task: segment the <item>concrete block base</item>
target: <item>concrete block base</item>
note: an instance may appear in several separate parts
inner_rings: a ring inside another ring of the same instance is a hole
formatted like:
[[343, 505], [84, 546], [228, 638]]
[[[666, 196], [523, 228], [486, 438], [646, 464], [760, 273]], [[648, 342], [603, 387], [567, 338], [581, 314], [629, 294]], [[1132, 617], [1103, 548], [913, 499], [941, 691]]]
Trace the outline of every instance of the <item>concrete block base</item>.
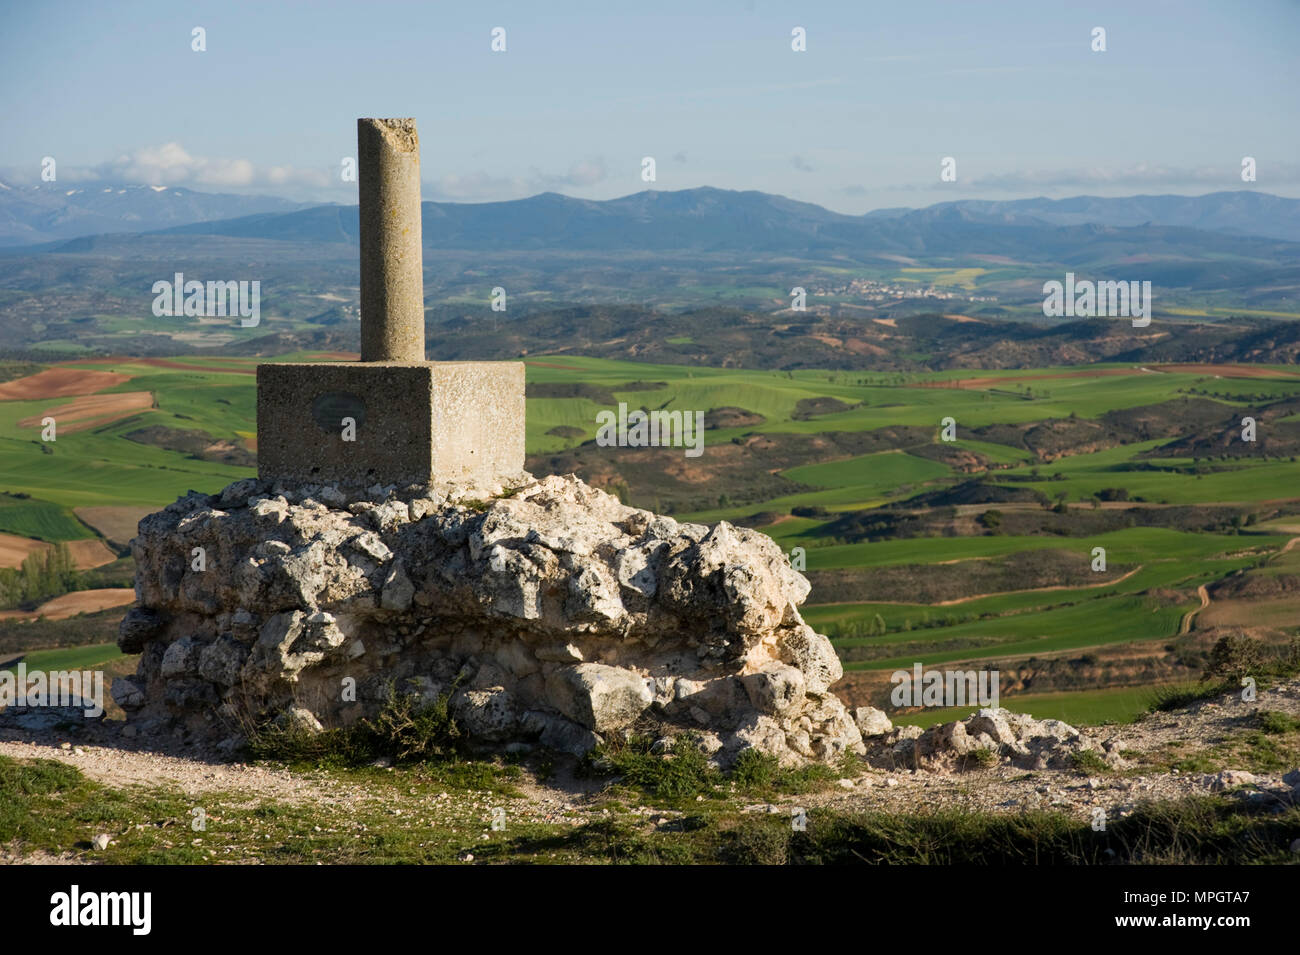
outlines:
[[343, 362], [335, 363], [276, 363], [257, 366], [258, 477], [300, 484], [334, 484], [357, 487], [394, 484], [470, 484], [484, 487], [519, 475], [524, 465], [525, 407], [524, 365], [518, 362]]

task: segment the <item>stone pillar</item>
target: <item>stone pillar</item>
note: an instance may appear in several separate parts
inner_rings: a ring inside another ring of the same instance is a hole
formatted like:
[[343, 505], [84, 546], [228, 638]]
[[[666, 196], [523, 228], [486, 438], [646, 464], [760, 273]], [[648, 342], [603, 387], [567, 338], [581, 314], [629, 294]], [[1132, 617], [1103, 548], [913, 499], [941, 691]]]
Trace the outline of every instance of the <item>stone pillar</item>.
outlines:
[[480, 498], [525, 479], [525, 376], [522, 362], [427, 362], [424, 355], [419, 146], [414, 119], [358, 119], [361, 280], [361, 362], [265, 363], [257, 367], [258, 477], [298, 487], [329, 484], [365, 488], [375, 485], [454, 484], [483, 489]]
[[419, 142], [414, 119], [361, 118], [357, 121], [360, 248], [361, 361], [366, 362], [425, 362], [424, 308], [423, 303]]

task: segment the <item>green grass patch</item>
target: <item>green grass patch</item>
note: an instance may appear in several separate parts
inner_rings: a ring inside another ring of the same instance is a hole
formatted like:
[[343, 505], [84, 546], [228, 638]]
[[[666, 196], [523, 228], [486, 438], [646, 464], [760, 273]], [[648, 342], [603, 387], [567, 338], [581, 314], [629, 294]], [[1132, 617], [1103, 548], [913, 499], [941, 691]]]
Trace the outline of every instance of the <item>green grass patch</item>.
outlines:
[[61, 670], [79, 670], [94, 669], [125, 656], [114, 642], [87, 646], [40, 650], [24, 654], [23, 661], [29, 671], [36, 670], [50, 671]]
[[69, 509], [52, 502], [26, 496], [3, 493], [0, 497], [0, 532], [51, 542], [80, 540], [94, 538], [95, 534], [75, 517]]
[[862, 491], [869, 497], [893, 491], [904, 485], [913, 485], [948, 476], [953, 472], [941, 463], [903, 453], [882, 452], [835, 461], [792, 468], [782, 472], [783, 476], [794, 482], [820, 488], [853, 487]]
[[[337, 789], [364, 786], [365, 798], [328, 802], [289, 803], [258, 798], [236, 788], [189, 797], [173, 787], [106, 788], [58, 761], [0, 759], [0, 842], [19, 853], [50, 852], [111, 864], [211, 864], [215, 863], [332, 864], [452, 863], [473, 857], [476, 862], [627, 864], [836, 864], [913, 865], [1270, 864], [1290, 861], [1289, 844], [1300, 830], [1300, 807], [1262, 806], [1215, 795], [1141, 806], [1095, 832], [1088, 820], [1048, 811], [1004, 814], [948, 809], [908, 813], [808, 811], [806, 828], [796, 831], [788, 814], [742, 813], [736, 800], [708, 800], [670, 818], [636, 815], [612, 800], [561, 823], [530, 819], [528, 809], [506, 795], [482, 802], [480, 791], [428, 777], [422, 769], [334, 772], [311, 777], [316, 786]], [[507, 807], [507, 824], [499, 831], [490, 828], [489, 805]], [[89, 842], [101, 831], [112, 838], [108, 849], [92, 853]], [[193, 827], [201, 809], [204, 828]]]

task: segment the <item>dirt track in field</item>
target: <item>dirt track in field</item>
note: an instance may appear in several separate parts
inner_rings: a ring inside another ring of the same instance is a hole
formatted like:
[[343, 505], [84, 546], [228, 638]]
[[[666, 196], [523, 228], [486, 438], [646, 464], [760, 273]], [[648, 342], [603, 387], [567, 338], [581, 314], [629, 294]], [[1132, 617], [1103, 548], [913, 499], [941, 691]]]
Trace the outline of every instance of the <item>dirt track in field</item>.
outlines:
[[19, 400], [38, 400], [52, 398], [90, 395], [131, 380], [130, 375], [113, 372], [64, 367], [56, 367], [28, 376], [0, 384], [0, 401]]
[[1137, 368], [1131, 369], [1097, 369], [1048, 375], [1021, 375], [959, 379], [944, 381], [917, 382], [908, 386], [913, 387], [973, 389], [983, 389], [1014, 382], [1040, 382], [1044, 383], [1059, 380], [1077, 378], [1094, 378], [1115, 376], [1132, 375], [1140, 373]]
[[54, 598], [41, 605], [34, 611], [0, 611], [0, 619], [25, 619], [32, 620], [42, 617], [51, 620], [61, 620], [85, 613], [92, 613], [133, 603], [135, 599], [134, 588], [103, 588], [91, 590], [77, 591]]
[[146, 391], [83, 396], [61, 405], [49, 407], [18, 422], [19, 427], [42, 428], [42, 419], [48, 416], [55, 419], [59, 435], [85, 430], [129, 416], [135, 412], [152, 408], [154, 403], [153, 393]]
[[1295, 380], [1297, 376], [1269, 368], [1237, 364], [1157, 364], [1128, 368], [1087, 369], [1044, 375], [1029, 375], [991, 376], [943, 381], [930, 381], [913, 383], [909, 387], [974, 389], [983, 389], [1014, 382], [1046, 383], [1057, 380], [1122, 376], [1150, 373], [1171, 373], [1213, 375], [1225, 378], [1243, 378]]
[[1273, 369], [1256, 366], [1236, 364], [1168, 364], [1148, 366], [1154, 371], [1174, 373], [1185, 373], [1215, 375], [1222, 377], [1241, 378], [1285, 379], [1293, 380], [1298, 376]]

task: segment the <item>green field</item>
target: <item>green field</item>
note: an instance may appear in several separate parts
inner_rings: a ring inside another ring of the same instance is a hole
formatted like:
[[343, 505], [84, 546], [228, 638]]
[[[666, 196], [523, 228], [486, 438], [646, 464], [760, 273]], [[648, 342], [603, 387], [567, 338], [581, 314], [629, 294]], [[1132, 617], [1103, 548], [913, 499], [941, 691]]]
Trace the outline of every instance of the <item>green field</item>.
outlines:
[[94, 533], [70, 514], [68, 510], [52, 502], [0, 494], [0, 532], [53, 542], [93, 538]]
[[1142, 597], [1117, 596], [1039, 612], [1027, 612], [947, 627], [887, 634], [875, 637], [847, 638], [834, 641], [840, 651], [869, 644], [886, 648], [895, 643], [940, 643], [959, 639], [968, 645], [958, 649], [916, 652], [859, 663], [845, 663], [846, 669], [897, 670], [918, 662], [927, 665], [995, 657], [1036, 656], [1063, 650], [1073, 650], [1161, 638], [1174, 632], [1183, 613], [1192, 604], [1164, 607]]
[[[66, 648], [33, 651], [24, 655], [23, 661], [29, 671], [38, 670], [46, 671], [92, 669], [123, 657], [122, 653], [115, 643]], [[13, 670], [12, 666], [4, 669]]]
[[1135, 527], [1090, 537], [1075, 538], [999, 536], [995, 537], [923, 538], [822, 546], [809, 556], [809, 569], [859, 568], [895, 564], [924, 564], [1002, 556], [1029, 550], [1070, 548], [1086, 555], [1096, 546], [1105, 546], [1110, 563], [1135, 563], [1163, 559], [1188, 560], [1251, 548], [1282, 547], [1289, 535], [1255, 534], [1230, 536], [1210, 535], [1159, 528]]
[[853, 487], [867, 493], [870, 488], [877, 495], [909, 485], [919, 484], [952, 474], [951, 469], [940, 463], [898, 452], [881, 452], [838, 461], [792, 468], [783, 472], [783, 476], [792, 481], [818, 488], [834, 488]]
[[[1218, 461], [1213, 474], [1178, 473], [1192, 462], [1176, 458], [1142, 459], [1163, 440], [1140, 441], [1043, 462], [1026, 449], [961, 437], [963, 429], [1052, 419], [1089, 418], [1203, 392], [1243, 393], [1277, 399], [1300, 395], [1300, 380], [1285, 366], [1286, 379], [1218, 380], [1199, 373], [1152, 373], [1118, 365], [1090, 366], [1090, 371], [1122, 370], [1122, 375], [1081, 375], [1073, 368], [973, 372], [956, 370], [922, 376], [810, 371], [788, 373], [646, 366], [565, 357], [566, 369], [528, 369], [532, 377], [608, 384], [639, 378], [667, 381], [661, 390], [627, 397], [631, 404], [673, 408], [736, 406], [765, 415], [763, 425], [708, 433], [708, 444], [730, 441], [752, 432], [809, 434], [913, 426], [936, 430], [943, 415], [958, 421], [957, 447], [984, 456], [1000, 484], [1084, 503], [1106, 488], [1125, 488], [1132, 499], [1158, 505], [1237, 504], [1300, 499], [1300, 469], [1292, 459]], [[928, 666], [961, 660], [1018, 659], [1137, 644], [1157, 648], [1177, 634], [1184, 615], [1198, 605], [1194, 588], [1255, 568], [1292, 538], [1295, 527], [1244, 527], [1227, 534], [1140, 526], [1074, 537], [1048, 535], [942, 536], [838, 544], [819, 533], [827, 519], [790, 517], [763, 528], [786, 550], [804, 548], [807, 571], [862, 571], [906, 565], [930, 566], [1066, 549], [1083, 557], [1104, 546], [1111, 567], [1134, 572], [1113, 584], [990, 594], [940, 607], [905, 602], [832, 604], [819, 603], [816, 588], [802, 610], [809, 623], [832, 635], [850, 670], [890, 670], [920, 661]], [[796, 488], [763, 501], [696, 510], [684, 516], [694, 521], [741, 520], [756, 512], [787, 514], [797, 508], [821, 507], [833, 514], [863, 510], [970, 478], [942, 463], [910, 453], [882, 452], [833, 458], [780, 471]], [[1083, 722], [1130, 717], [1148, 706], [1150, 690], [1123, 688], [1016, 697], [1017, 701], [1044, 702], [1045, 714]], [[799, 400], [833, 397], [851, 408], [810, 418], [794, 417]], [[595, 412], [573, 400], [529, 404], [558, 422], [557, 404], [583, 415]], [[885, 631], [874, 636], [835, 637], [836, 632], [879, 618]], [[978, 388], [943, 387], [968, 377], [994, 380]], [[1244, 402], [1219, 397], [1226, 414]], [[861, 650], [871, 650], [871, 660], [852, 660]], [[548, 425], [550, 421], [530, 423], [530, 434]]]
[[[1293, 574], [1300, 550], [1274, 557], [1300, 529], [1300, 515], [1219, 532], [1139, 525], [1073, 536], [1041, 532], [987, 534], [962, 530], [883, 540], [839, 540], [825, 529], [838, 515], [863, 512], [977, 479], [1078, 504], [1115, 487], [1151, 505], [1261, 505], [1300, 500], [1300, 467], [1288, 456], [1240, 455], [1197, 470], [1187, 458], [1143, 457], [1165, 441], [1157, 437], [1042, 460], [1024, 447], [970, 436], [971, 428], [1086, 419], [1192, 396], [1221, 405], [1226, 416], [1254, 401], [1300, 398], [1300, 378], [1289, 365], [1273, 368], [1287, 377], [1235, 379], [1185, 371], [1151, 371], [1121, 364], [995, 371], [958, 369], [922, 374], [869, 371], [772, 371], [650, 364], [563, 355], [526, 358], [529, 384], [591, 386], [582, 398], [530, 397], [525, 435], [530, 455], [570, 452], [595, 436], [597, 412], [616, 405], [691, 412], [733, 407], [762, 417], [761, 423], [706, 431], [704, 449], [744, 443], [757, 434], [788, 441], [822, 441], [824, 436], [911, 428], [908, 448], [844, 454], [824, 440], [825, 452], [766, 470], [763, 500], [747, 494], [743, 472], [717, 474], [723, 485], [700, 494], [717, 505], [675, 512], [679, 520], [744, 522], [758, 512], [780, 520], [762, 526], [786, 552], [802, 547], [808, 572], [868, 573], [907, 565], [959, 573], [975, 563], [1051, 551], [1087, 558], [1094, 547], [1104, 547], [1112, 570], [1131, 575], [1096, 587], [1082, 578], [1060, 587], [977, 593], [939, 607], [918, 603], [901, 587], [895, 602], [827, 603], [815, 587], [802, 610], [806, 620], [832, 637], [850, 670], [878, 670], [970, 659], [1013, 659], [1172, 640], [1185, 613], [1198, 605], [1195, 589], [1238, 572]], [[192, 489], [211, 492], [254, 471], [127, 439], [126, 434], [154, 425], [241, 445], [256, 433], [253, 359], [181, 359], [158, 362], [108, 360], [77, 366], [132, 376], [105, 393], [150, 392], [154, 405], [42, 443], [37, 427], [19, 425], [73, 399], [0, 401], [0, 491], [0, 531], [49, 541], [86, 539], [94, 534], [71, 514], [84, 505], [164, 505]], [[1142, 690], [1103, 688], [1042, 695], [1044, 714], [1088, 721], [1133, 712]], [[915, 272], [917, 281], [973, 284], [983, 280], [977, 269]], [[635, 469], [618, 474], [635, 504], [649, 505], [647, 474]], [[940, 420], [955, 418], [958, 439], [938, 454]], [[33, 367], [0, 364], [0, 379], [29, 372]], [[1281, 610], [1268, 618], [1274, 625], [1287, 623]], [[614, 401], [592, 400], [603, 389]]]

